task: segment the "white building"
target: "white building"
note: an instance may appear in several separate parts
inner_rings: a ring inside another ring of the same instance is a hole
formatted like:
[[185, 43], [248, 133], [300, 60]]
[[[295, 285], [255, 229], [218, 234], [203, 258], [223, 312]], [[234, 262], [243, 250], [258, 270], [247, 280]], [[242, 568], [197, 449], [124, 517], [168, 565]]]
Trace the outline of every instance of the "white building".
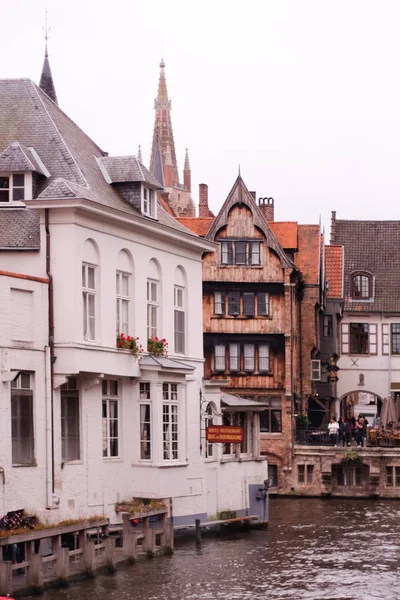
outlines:
[[399, 260], [400, 221], [355, 221], [337, 220], [333, 212], [332, 227], [332, 242], [343, 247], [344, 312], [341, 324], [339, 374], [337, 389], [338, 402], [353, 403], [355, 416], [361, 413], [367, 416], [369, 423], [375, 414], [380, 411], [382, 400], [390, 394], [396, 399], [400, 394], [400, 279], [398, 271]]
[[[182, 226], [157, 202], [158, 181], [134, 156], [109, 158], [60, 110], [55, 101], [29, 80], [0, 80], [0, 238], [1, 259], [0, 298], [1, 321], [0, 456], [0, 505], [3, 513], [21, 508], [52, 521], [103, 514], [116, 523], [115, 503], [135, 497], [172, 498], [174, 524], [193, 523], [195, 518], [205, 519], [222, 511], [235, 511], [238, 516], [257, 509], [256, 492], [267, 476], [266, 462], [261, 460], [258, 441], [259, 421], [256, 412], [247, 431], [246, 450], [225, 456], [220, 447], [209, 448], [204, 439], [205, 414], [215, 424], [221, 422], [221, 410], [236, 410], [234, 406], [222, 408], [219, 390], [203, 385], [202, 284], [202, 253], [215, 247]], [[138, 340], [144, 350], [135, 358], [129, 349], [117, 348], [117, 331]], [[147, 353], [147, 338], [167, 339], [168, 357]]]

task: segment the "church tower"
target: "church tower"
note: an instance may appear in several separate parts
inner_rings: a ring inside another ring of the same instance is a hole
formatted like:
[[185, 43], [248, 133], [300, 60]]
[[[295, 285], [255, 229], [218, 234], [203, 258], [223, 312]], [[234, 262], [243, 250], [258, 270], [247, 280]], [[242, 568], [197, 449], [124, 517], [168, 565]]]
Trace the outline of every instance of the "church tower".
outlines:
[[176, 217], [195, 216], [195, 206], [191, 194], [191, 175], [188, 152], [186, 149], [185, 163], [183, 175], [184, 183], [180, 184], [171, 117], [171, 102], [168, 97], [165, 73], [165, 64], [162, 58], [160, 65], [160, 72], [157, 98], [155, 100], [155, 117], [152, 146], [150, 165], [150, 171], [160, 179], [160, 157], [161, 159], [165, 191], [168, 196], [167, 201], [170, 208]]

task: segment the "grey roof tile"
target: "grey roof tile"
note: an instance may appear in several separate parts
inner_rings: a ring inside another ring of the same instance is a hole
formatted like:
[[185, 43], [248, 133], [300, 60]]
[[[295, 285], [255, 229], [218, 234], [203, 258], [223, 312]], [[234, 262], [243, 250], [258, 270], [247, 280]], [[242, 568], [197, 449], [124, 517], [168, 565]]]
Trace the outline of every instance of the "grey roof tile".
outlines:
[[134, 155], [130, 156], [104, 157], [101, 157], [98, 162], [104, 167], [111, 183], [136, 182], [145, 182], [153, 186], [157, 189], [163, 189], [163, 187], [159, 181], [146, 168]]
[[28, 148], [16, 141], [13, 141], [0, 155], [0, 171], [7, 172], [22, 172], [33, 171], [42, 174], [44, 174], [36, 159]]
[[[345, 303], [344, 310], [352, 312], [400, 312], [400, 278], [399, 274], [400, 256], [400, 221], [372, 221], [336, 220], [335, 224], [333, 244], [344, 246], [344, 289]], [[361, 302], [350, 301], [350, 274], [356, 271], [367, 271], [374, 277], [374, 300]]]
[[33, 210], [22, 208], [17, 209], [5, 208], [0, 209], [0, 249], [13, 250], [40, 250], [40, 224], [39, 213]]

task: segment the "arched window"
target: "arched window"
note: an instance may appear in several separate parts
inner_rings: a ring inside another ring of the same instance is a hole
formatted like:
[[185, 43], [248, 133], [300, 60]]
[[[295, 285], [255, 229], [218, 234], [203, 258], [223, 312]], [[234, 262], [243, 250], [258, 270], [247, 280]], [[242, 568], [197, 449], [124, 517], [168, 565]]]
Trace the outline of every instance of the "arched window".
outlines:
[[99, 259], [99, 254], [97, 245], [92, 239], [87, 239], [83, 247], [82, 274], [82, 289], [83, 311], [83, 331], [85, 340], [94, 341], [98, 335], [98, 324], [96, 327], [96, 317], [98, 300], [99, 284], [99, 275], [98, 271]]
[[123, 333], [127, 335], [133, 334], [132, 329], [130, 315], [131, 317], [131, 310], [132, 282], [133, 263], [131, 254], [126, 250], [121, 250], [117, 259], [116, 282], [116, 328], [119, 333]]
[[175, 353], [182, 354], [186, 354], [186, 273], [182, 267], [177, 267], [175, 273], [174, 296], [174, 347]]
[[366, 273], [357, 273], [352, 275], [351, 284], [351, 298], [355, 300], [367, 300], [371, 299], [373, 295], [372, 290], [372, 278], [370, 274]]

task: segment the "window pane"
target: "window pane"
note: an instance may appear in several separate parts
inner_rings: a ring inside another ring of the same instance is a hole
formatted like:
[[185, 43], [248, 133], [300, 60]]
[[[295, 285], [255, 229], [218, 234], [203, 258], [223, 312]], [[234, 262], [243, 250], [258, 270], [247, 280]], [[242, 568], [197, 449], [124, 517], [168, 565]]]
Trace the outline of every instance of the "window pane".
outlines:
[[305, 482], [305, 465], [298, 465], [298, 483], [301, 484]]
[[282, 414], [281, 410], [271, 410], [271, 431], [274, 432], [281, 432], [282, 430]]
[[221, 242], [221, 263], [224, 264], [233, 264], [233, 246], [232, 242]]
[[235, 242], [235, 264], [246, 264], [246, 242], [238, 241], [239, 242]]
[[24, 174], [14, 174], [13, 177], [13, 187], [24, 187], [25, 182], [25, 178]]
[[151, 429], [150, 404], [141, 404], [140, 407], [140, 455], [141, 459], [146, 460], [151, 460]]
[[350, 353], [355, 354], [368, 354], [369, 349], [368, 346], [368, 339], [369, 328], [368, 324], [362, 323], [350, 323]]
[[251, 265], [259, 265], [260, 263], [260, 243], [258, 242], [250, 242], [249, 245], [249, 261]]
[[122, 274], [122, 295], [125, 296], [129, 296], [129, 276], [126, 274]]
[[332, 315], [324, 315], [323, 320], [323, 336], [327, 338], [332, 338], [333, 332], [333, 330]]
[[24, 188], [14, 187], [13, 190], [13, 201], [19, 201], [24, 200], [25, 194], [25, 190]]
[[244, 347], [244, 369], [248, 371], [253, 371], [255, 367], [255, 348], [254, 344], [245, 344]]
[[391, 325], [391, 332], [392, 354], [400, 354], [400, 324], [394, 323], [392, 324]]
[[226, 366], [225, 363], [225, 345], [216, 345], [215, 348], [215, 360], [214, 369], [217, 370], [225, 371]]
[[214, 295], [214, 313], [217, 314], [225, 314], [225, 293], [223, 292], [215, 292]]
[[261, 316], [265, 316], [269, 315], [269, 294], [267, 293], [260, 293], [257, 295], [258, 311], [258, 315]]
[[95, 271], [94, 267], [88, 267], [87, 272], [88, 270], [88, 288], [94, 290], [95, 288]]
[[232, 371], [238, 371], [240, 368], [240, 349], [239, 344], [230, 344], [229, 347], [229, 370]]
[[33, 426], [33, 394], [30, 392], [24, 392], [24, 395], [20, 395], [17, 389], [12, 389], [11, 394], [11, 411], [12, 453], [12, 464], [32, 464], [34, 459]]
[[175, 337], [175, 352], [184, 354], [185, 350], [185, 313], [179, 310], [175, 310], [174, 313]]
[[266, 410], [260, 413], [260, 431], [263, 432], [269, 432], [270, 430], [270, 410]]
[[234, 291], [233, 292], [229, 292], [228, 297], [228, 314], [232, 316], [236, 316], [240, 314], [240, 292]]
[[266, 345], [260, 345], [258, 350], [259, 354], [259, 370], [262, 371], [269, 371], [269, 345], [265, 344]]
[[253, 293], [243, 293], [243, 314], [247, 316], [254, 316], [255, 312], [255, 294]]

